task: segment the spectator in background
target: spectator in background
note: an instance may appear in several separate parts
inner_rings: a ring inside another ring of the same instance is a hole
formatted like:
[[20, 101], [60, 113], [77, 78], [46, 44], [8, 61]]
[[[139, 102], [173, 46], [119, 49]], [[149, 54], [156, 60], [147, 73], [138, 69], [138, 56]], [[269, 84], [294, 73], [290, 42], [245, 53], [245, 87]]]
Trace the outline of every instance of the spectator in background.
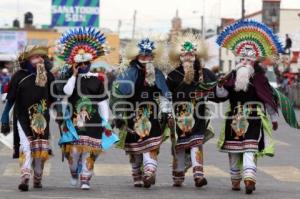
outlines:
[[290, 54], [290, 49], [292, 46], [292, 41], [288, 34], [286, 34], [286, 38], [285, 43], [284, 51], [286, 54]]
[[6, 93], [7, 92], [6, 89], [11, 77], [11, 76], [8, 69], [7, 68], [3, 68], [0, 74], [0, 94]]

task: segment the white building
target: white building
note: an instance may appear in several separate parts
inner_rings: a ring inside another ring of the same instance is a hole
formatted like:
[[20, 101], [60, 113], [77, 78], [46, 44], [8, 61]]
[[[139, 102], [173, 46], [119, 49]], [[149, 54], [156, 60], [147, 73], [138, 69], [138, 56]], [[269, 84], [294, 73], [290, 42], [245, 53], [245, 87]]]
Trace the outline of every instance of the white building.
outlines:
[[[278, 34], [282, 41], [284, 46], [285, 40], [285, 34], [289, 34], [293, 42], [292, 50], [296, 51], [300, 50], [300, 35], [300, 9], [280, 9], [280, 0], [263, 0], [263, 10], [245, 16], [245, 18], [252, 19], [268, 24]], [[223, 72], [227, 72], [235, 67], [235, 57], [230, 51], [226, 49], [221, 49], [221, 60]], [[223, 27], [232, 23], [236, 21], [233, 19], [222, 19]], [[300, 66], [292, 62], [292, 70], [296, 72]], [[296, 60], [299, 58], [292, 57], [292, 60]]]

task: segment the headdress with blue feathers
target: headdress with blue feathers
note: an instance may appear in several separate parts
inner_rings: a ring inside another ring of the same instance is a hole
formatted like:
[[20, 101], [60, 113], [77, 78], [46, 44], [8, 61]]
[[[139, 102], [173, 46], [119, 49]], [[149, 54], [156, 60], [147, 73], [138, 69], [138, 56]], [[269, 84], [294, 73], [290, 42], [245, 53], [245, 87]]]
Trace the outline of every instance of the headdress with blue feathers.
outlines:
[[264, 24], [253, 20], [240, 20], [233, 24], [226, 27], [221, 33], [217, 39], [217, 44], [222, 47], [226, 48], [232, 51], [236, 56], [253, 58], [264, 57], [268, 57], [278, 55], [279, 53], [283, 53], [283, 48], [281, 43], [278, 37], [274, 34], [272, 30]]
[[58, 40], [57, 50], [60, 58], [67, 62], [69, 64], [84, 62], [94, 60], [99, 57], [105, 55], [108, 50], [105, 44], [106, 39], [104, 34], [94, 28], [87, 28], [81, 27], [79, 28], [72, 29], [63, 34], [59, 41]]

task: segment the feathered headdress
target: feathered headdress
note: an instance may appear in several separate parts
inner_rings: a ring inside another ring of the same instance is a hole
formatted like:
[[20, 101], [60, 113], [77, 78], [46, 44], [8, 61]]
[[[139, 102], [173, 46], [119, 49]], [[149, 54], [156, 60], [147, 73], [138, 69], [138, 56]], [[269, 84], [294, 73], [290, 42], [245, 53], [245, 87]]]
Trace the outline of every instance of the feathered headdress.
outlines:
[[278, 37], [274, 34], [272, 30], [264, 24], [253, 20], [241, 20], [225, 28], [221, 33], [217, 39], [217, 44], [222, 47], [226, 48], [232, 51], [236, 56], [241, 57], [246, 57], [255, 59], [261, 57], [269, 57], [277, 55], [284, 52], [280, 41]]
[[57, 50], [59, 57], [69, 64], [77, 63], [95, 60], [97, 58], [104, 55], [109, 51], [105, 43], [106, 39], [103, 33], [93, 28], [86, 28], [82, 27], [80, 28], [72, 29], [63, 34], [59, 41], [58, 40]]
[[196, 59], [207, 59], [208, 55], [208, 52], [207, 47], [204, 42], [200, 35], [196, 35], [192, 33], [186, 33], [184, 34], [179, 36], [170, 44], [169, 49], [169, 58], [170, 64], [177, 68], [180, 62], [180, 55], [184, 54], [185, 53], [192, 52], [196, 55]]
[[137, 56], [142, 54], [144, 55], [148, 55], [152, 54], [153, 56], [153, 62], [156, 68], [160, 69], [161, 71], [165, 71], [166, 64], [163, 61], [163, 60], [165, 45], [164, 43], [159, 41], [153, 40], [149, 38], [145, 38], [138, 41], [139, 40], [134, 40], [127, 44], [127, 45], [124, 50], [124, 54], [122, 57], [122, 62], [120, 66], [121, 71], [125, 69], [129, 66], [129, 63], [133, 60], [137, 58]]
[[137, 56], [141, 54], [146, 55], [154, 54], [154, 59], [159, 59], [162, 53], [162, 47], [159, 43], [149, 39], [150, 38], [144, 38], [139, 41], [135, 40], [131, 41], [125, 48], [124, 58], [129, 61], [136, 59]]
[[30, 64], [31, 65], [23, 64], [23, 63], [31, 57], [37, 55], [44, 56], [48, 56], [48, 53], [49, 47], [45, 46], [29, 45], [30, 46], [26, 46], [23, 51], [19, 54], [17, 61], [17, 65], [22, 68], [25, 69], [26, 69], [30, 72], [36, 71], [36, 75], [35, 84], [36, 85], [40, 87], [45, 87], [45, 86], [47, 82], [47, 73], [45, 65], [45, 62], [35, 64], [35, 67], [34, 67]]
[[26, 46], [23, 51], [19, 54], [18, 58], [18, 62], [20, 63], [32, 56], [35, 55], [41, 55], [46, 56], [48, 55], [48, 51], [49, 47], [45, 46], [29, 45], [30, 46]]

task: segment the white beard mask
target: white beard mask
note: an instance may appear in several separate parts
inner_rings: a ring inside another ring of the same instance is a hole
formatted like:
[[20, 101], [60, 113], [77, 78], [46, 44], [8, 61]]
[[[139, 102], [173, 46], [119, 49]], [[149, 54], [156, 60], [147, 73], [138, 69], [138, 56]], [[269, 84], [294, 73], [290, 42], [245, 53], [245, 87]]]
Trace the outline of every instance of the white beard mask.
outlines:
[[36, 85], [41, 87], [45, 87], [45, 86], [47, 82], [47, 74], [44, 63], [37, 63], [36, 66], [36, 76], [35, 83]]
[[146, 73], [145, 78], [146, 83], [150, 86], [156, 85], [155, 84], [155, 68], [153, 62], [147, 62], [145, 66]]
[[194, 73], [195, 73], [194, 69], [193, 65], [194, 67], [194, 62], [186, 61], [187, 62], [183, 62], [182, 64], [184, 71], [184, 77], [183, 81], [188, 84], [191, 84], [194, 79]]
[[238, 68], [236, 72], [236, 77], [235, 86], [234, 90], [238, 92], [241, 91], [247, 92], [249, 84], [250, 83], [250, 79], [253, 75], [255, 71], [254, 72], [254, 68], [250, 65], [246, 65], [238, 64], [237, 67]]

